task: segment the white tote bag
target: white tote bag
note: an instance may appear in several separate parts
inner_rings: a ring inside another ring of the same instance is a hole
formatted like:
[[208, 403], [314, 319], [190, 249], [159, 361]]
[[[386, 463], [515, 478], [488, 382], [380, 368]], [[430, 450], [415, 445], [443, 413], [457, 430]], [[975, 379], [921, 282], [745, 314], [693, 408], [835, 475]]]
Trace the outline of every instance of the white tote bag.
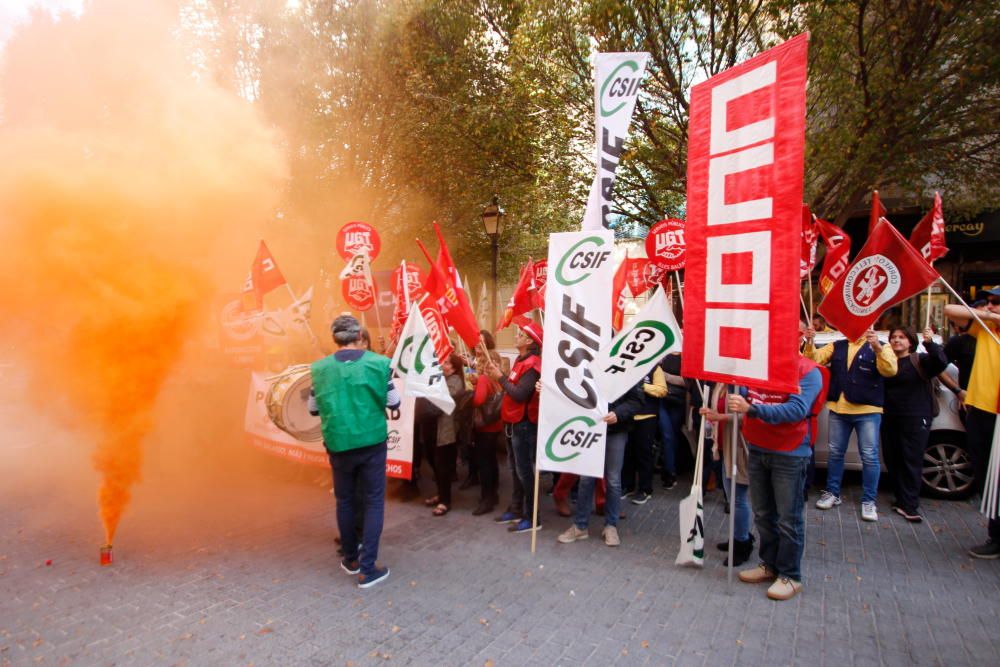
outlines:
[[[700, 423], [693, 483], [690, 494], [679, 504], [679, 518], [680, 548], [674, 564], [702, 567], [704, 563], [704, 532], [703, 509], [702, 481], [705, 429], [705, 420], [703, 416]], [[703, 392], [703, 405], [707, 405], [707, 387]]]

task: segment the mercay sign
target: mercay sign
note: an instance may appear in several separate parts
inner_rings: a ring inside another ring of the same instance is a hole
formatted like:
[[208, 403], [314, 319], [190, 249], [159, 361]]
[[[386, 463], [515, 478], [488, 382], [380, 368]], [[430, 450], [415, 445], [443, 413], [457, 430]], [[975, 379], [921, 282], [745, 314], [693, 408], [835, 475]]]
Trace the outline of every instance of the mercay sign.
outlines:
[[583, 220], [582, 229], [598, 230], [609, 227], [609, 221], [615, 172], [622, 153], [649, 54], [644, 52], [631, 53], [597, 53], [595, 61], [595, 95], [597, 162], [597, 173], [590, 192]]
[[601, 398], [589, 365], [611, 338], [611, 300], [607, 297], [615, 269], [612, 260], [614, 236], [610, 230], [550, 234], [548, 262], [550, 269], [547, 285], [542, 372], [536, 460], [540, 469], [572, 473], [599, 478], [603, 477], [606, 425], [602, 420], [607, 413], [607, 404]]
[[802, 34], [692, 88], [690, 110], [686, 236], [687, 248], [683, 360], [684, 376], [786, 392], [797, 391], [797, 328], [799, 304], [799, 274], [808, 34]]

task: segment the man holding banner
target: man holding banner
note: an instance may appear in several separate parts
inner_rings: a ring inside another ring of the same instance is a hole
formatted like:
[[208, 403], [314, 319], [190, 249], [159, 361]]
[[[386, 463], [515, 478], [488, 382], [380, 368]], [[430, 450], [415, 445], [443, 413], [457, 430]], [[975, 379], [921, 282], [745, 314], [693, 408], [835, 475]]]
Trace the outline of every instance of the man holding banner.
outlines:
[[[602, 538], [608, 547], [620, 546], [620, 538], [617, 530], [622, 492], [621, 476], [626, 446], [634, 418], [643, 407], [643, 390], [641, 381], [610, 404], [608, 413], [602, 418], [607, 427], [604, 460], [604, 479], [606, 484], [605, 525], [602, 531]], [[590, 537], [588, 528], [595, 489], [598, 479], [594, 477], [582, 476], [579, 483], [577, 502], [572, 525], [556, 539], [561, 543], [570, 543]]]
[[[802, 591], [801, 563], [805, 538], [804, 506], [801, 495], [814, 443], [815, 434], [810, 417], [819, 409], [824, 398], [822, 370], [810, 360], [800, 356], [798, 365], [799, 381], [798, 391], [791, 393], [770, 392], [752, 388], [746, 390], [746, 394], [736, 393], [730, 395], [727, 402], [728, 412], [746, 415], [741, 432], [749, 445], [748, 473], [755, 526], [760, 536], [760, 565], [741, 571], [738, 578], [745, 583], [772, 582], [766, 594], [773, 600], [788, 600]], [[805, 323], [800, 323], [800, 340], [806, 329]], [[703, 413], [711, 419], [712, 413], [703, 409]]]
[[[1000, 411], [1000, 346], [991, 337], [984, 324], [996, 333], [1000, 332], [1000, 285], [985, 292], [987, 303], [985, 308], [976, 312], [982, 322], [973, 322], [968, 332], [977, 338], [975, 357], [965, 402], [967, 410], [966, 426], [967, 442], [973, 461], [977, 484], [987, 483], [983, 490], [984, 496], [988, 498], [990, 477], [987, 473], [990, 461], [996, 467], [996, 459], [991, 457], [991, 447], [994, 457], [1000, 455], [1000, 425], [996, 416]], [[982, 559], [1000, 559], [1000, 521], [994, 513], [996, 509], [995, 498], [993, 504], [986, 507], [989, 520], [987, 542], [969, 549], [970, 556]], [[945, 307], [945, 316], [960, 325], [968, 324], [972, 314], [964, 306], [950, 304]]]

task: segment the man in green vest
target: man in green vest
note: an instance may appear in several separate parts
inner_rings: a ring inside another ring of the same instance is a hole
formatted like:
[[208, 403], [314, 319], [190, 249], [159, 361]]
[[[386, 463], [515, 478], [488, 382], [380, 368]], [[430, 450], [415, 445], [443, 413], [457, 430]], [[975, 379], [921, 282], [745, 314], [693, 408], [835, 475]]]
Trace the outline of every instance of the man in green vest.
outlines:
[[[341, 315], [334, 320], [331, 331], [338, 350], [333, 354], [312, 364], [313, 397], [311, 406], [321, 419], [323, 437], [333, 471], [338, 523], [343, 550], [342, 569], [350, 575], [359, 574], [358, 587], [368, 588], [388, 578], [389, 569], [376, 564], [384, 517], [387, 425], [385, 408], [398, 409], [400, 400], [391, 380], [390, 359], [367, 350], [359, 321], [351, 315]], [[356, 515], [362, 508], [356, 506], [356, 488], [359, 484], [363, 501], [363, 527], [360, 548], [356, 531]]]

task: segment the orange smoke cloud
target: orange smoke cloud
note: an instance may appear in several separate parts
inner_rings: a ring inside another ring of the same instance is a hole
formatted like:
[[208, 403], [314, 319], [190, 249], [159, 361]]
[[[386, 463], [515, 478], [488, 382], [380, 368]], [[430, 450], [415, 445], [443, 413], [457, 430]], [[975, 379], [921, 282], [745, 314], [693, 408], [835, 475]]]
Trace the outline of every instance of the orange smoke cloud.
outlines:
[[54, 21], [40, 15], [8, 42], [0, 71], [0, 242], [5, 252], [0, 268], [0, 300], [20, 361], [29, 366], [39, 407], [72, 419], [82, 436], [96, 443], [93, 462], [102, 479], [98, 499], [108, 542], [112, 539], [141, 469], [142, 443], [153, 426], [153, 412], [161, 388], [202, 320], [215, 293], [236, 289], [233, 276], [245, 276], [262, 223], [271, 216], [286, 175], [276, 136], [258, 119], [249, 103], [209, 82], [196, 80], [176, 40], [175, 16], [150, 4], [116, 0], [92, 3], [80, 17]]

